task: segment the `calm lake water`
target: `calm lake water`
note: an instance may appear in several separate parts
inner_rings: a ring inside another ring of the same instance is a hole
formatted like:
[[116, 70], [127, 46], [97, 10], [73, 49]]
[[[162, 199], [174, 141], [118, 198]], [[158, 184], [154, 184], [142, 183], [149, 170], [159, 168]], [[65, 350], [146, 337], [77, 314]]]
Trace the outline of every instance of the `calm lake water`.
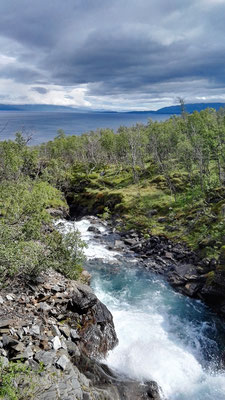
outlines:
[[147, 113], [149, 114], [129, 113], [84, 113], [62, 112], [28, 112], [6, 111], [0, 111], [0, 140], [13, 139], [16, 132], [21, 131], [25, 133], [32, 133], [33, 140], [31, 144], [36, 144], [52, 140], [57, 134], [57, 129], [63, 129], [67, 135], [72, 135], [74, 134], [79, 135], [85, 132], [102, 128], [110, 128], [116, 130], [121, 126], [131, 126], [137, 123], [147, 123], [149, 119], [161, 121], [168, 119], [170, 115], [157, 114]]

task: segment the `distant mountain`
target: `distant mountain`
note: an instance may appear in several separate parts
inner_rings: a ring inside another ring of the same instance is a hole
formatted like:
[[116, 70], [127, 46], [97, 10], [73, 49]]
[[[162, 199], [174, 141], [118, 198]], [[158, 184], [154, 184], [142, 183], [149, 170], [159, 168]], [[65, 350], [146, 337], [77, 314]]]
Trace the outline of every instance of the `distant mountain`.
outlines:
[[[191, 113], [192, 113], [195, 111], [199, 111], [203, 110], [207, 108], [213, 108], [217, 110], [221, 108], [221, 107], [225, 107], [225, 103], [196, 103], [192, 104], [186, 104], [184, 105], [186, 112]], [[160, 114], [181, 114], [181, 109], [180, 105], [175, 105], [177, 106], [171, 106], [162, 108], [155, 111], [155, 113]]]
[[[0, 104], [0, 111], [31, 111], [36, 112], [34, 111], [41, 112], [63, 112], [86, 113], [110, 113], [112, 114], [117, 113], [120, 111], [102, 110], [96, 110], [84, 108], [75, 108], [67, 106], [54, 105], [36, 104], [23, 104], [19, 105], [9, 104]], [[156, 111], [148, 110], [150, 111], [140, 111], [136, 110], [132, 111], [124, 111], [124, 113], [135, 114], [181, 114], [181, 108], [179, 104], [174, 106], [170, 106], [161, 108]], [[207, 108], [213, 108], [217, 110], [222, 107], [225, 107], [225, 103], [196, 103], [192, 104], [185, 104], [185, 109], [189, 114], [195, 111], [199, 111], [203, 110]]]

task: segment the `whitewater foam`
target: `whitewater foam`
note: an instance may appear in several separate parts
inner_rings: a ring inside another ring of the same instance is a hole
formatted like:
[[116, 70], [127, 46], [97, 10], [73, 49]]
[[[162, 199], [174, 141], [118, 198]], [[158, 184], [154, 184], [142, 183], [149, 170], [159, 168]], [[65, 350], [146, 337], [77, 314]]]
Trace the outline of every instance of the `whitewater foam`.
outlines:
[[[211, 362], [210, 355], [214, 357], [218, 350], [214, 336], [217, 336], [216, 319], [201, 302], [191, 300], [175, 292], [161, 279], [144, 272], [134, 266], [127, 269], [119, 267], [111, 272], [109, 267], [104, 262], [116, 262], [118, 253], [108, 250], [105, 245], [94, 239], [94, 233], [87, 231], [91, 221], [83, 219], [75, 224], [76, 229], [80, 230], [82, 237], [88, 244], [87, 255], [88, 259], [101, 258], [103, 262], [102, 271], [92, 269], [93, 278], [92, 285], [96, 294], [102, 302], [106, 304], [112, 313], [119, 342], [118, 346], [110, 352], [106, 361], [111, 368], [121, 374], [141, 381], [154, 380], [160, 385], [167, 400], [225, 400], [225, 373], [218, 372]], [[63, 221], [64, 232], [75, 228], [72, 223]], [[107, 233], [106, 227], [97, 224], [103, 234]]]

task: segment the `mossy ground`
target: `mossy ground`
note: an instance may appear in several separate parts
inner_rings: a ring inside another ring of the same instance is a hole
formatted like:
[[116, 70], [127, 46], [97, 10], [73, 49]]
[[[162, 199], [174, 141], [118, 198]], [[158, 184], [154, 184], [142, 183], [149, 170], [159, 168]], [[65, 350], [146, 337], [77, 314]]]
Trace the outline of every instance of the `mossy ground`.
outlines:
[[113, 165], [93, 171], [87, 176], [85, 189], [76, 194], [76, 201], [88, 208], [90, 212], [97, 208], [97, 213], [107, 217], [114, 216], [118, 221], [122, 222], [122, 226], [128, 229], [134, 228], [146, 234], [163, 234], [175, 241], [184, 241], [192, 248], [199, 251], [202, 257], [217, 257], [225, 239], [225, 230], [224, 217], [225, 211], [224, 188], [216, 188], [203, 196], [200, 187], [190, 184], [187, 173], [179, 171], [174, 171], [170, 178], [176, 189], [176, 195], [172, 194], [164, 176], [156, 173], [150, 165], [146, 165], [144, 170], [139, 175], [138, 183], [134, 183], [131, 169], [118, 167]]

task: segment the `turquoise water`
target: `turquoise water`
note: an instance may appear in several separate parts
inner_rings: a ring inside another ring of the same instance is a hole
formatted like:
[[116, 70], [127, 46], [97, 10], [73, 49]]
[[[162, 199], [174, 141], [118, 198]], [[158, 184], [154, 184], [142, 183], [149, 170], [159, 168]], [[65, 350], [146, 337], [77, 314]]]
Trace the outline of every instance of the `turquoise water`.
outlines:
[[167, 400], [225, 400], [225, 372], [219, 368], [221, 354], [224, 348], [225, 340], [225, 331], [224, 324], [201, 302], [184, 296], [176, 292], [166, 283], [164, 279], [143, 269], [138, 260], [133, 256], [127, 257], [121, 253], [113, 252], [107, 249], [106, 240], [110, 237], [105, 226], [97, 225], [103, 233], [100, 239], [94, 238], [94, 233], [86, 231], [91, 222], [84, 219], [75, 224], [63, 221], [63, 226], [66, 231], [76, 228], [80, 230], [83, 238], [89, 246], [85, 251], [88, 259], [87, 266], [92, 275], [92, 286], [99, 299], [108, 306], [113, 315], [115, 326], [119, 341], [118, 346], [110, 352], [106, 360], [108, 364], [119, 376], [123, 375], [143, 381], [155, 380], [160, 386], [164, 395]]
[[[91, 269], [93, 276], [92, 285], [96, 294], [109, 308], [113, 314], [115, 325], [119, 340], [119, 345], [109, 355], [107, 361], [110, 367], [117, 371], [119, 375], [123, 374], [129, 377], [136, 378], [143, 381], [153, 379], [160, 385], [166, 398], [170, 400], [214, 400], [225, 400], [225, 373], [218, 371], [219, 359], [225, 338], [223, 324], [200, 302], [191, 300], [173, 291], [163, 279], [144, 271], [138, 267], [121, 265], [119, 271], [111, 273], [109, 264], [95, 271]], [[114, 263], [111, 267], [115, 271]]]
[[[101, 128], [108, 128], [116, 130], [121, 126], [131, 126], [137, 123], [147, 123], [148, 119], [158, 120], [159, 121], [167, 119], [171, 116], [169, 115], [158, 114], [120, 113], [84, 113], [62, 112], [35, 112], [1, 111], [0, 112], [0, 140], [9, 139], [13, 139], [16, 132], [21, 131], [29, 134], [31, 133], [33, 137], [32, 144], [38, 144], [53, 139], [57, 134], [57, 129], [63, 129], [67, 135], [75, 134], [79, 135], [82, 133]], [[2, 128], [4, 128], [2, 132], [1, 131]]]

